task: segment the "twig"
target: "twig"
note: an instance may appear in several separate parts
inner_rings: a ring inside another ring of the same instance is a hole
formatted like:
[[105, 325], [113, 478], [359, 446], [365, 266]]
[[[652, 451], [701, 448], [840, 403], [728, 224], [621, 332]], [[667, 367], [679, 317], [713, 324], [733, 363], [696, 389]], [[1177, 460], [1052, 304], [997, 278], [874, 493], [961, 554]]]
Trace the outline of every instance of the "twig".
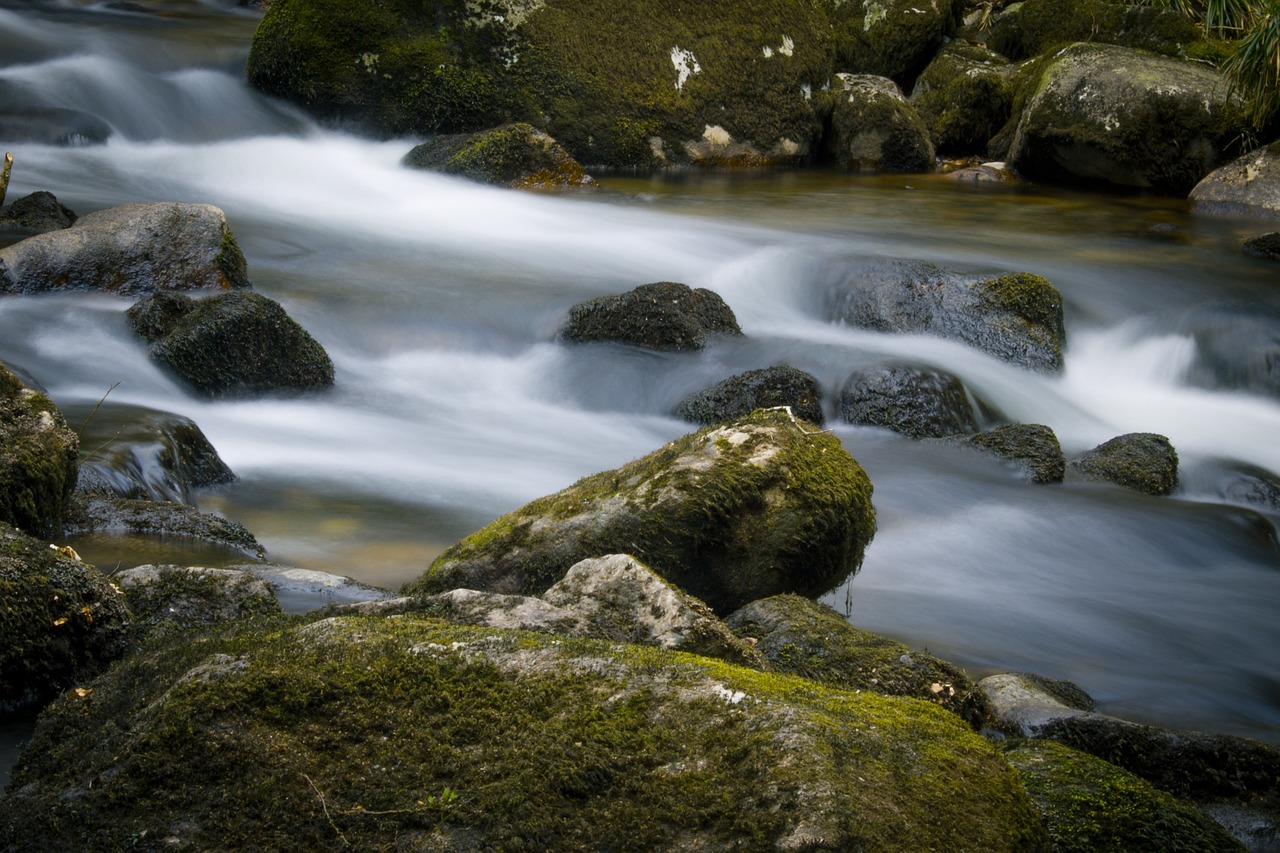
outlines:
[[6, 152], [4, 156], [2, 172], [0, 170], [0, 205], [3, 205], [10, 179], [13, 160], [12, 153]]
[[344, 847], [351, 847], [350, 842], [336, 825], [330, 815], [323, 794], [308, 775], [302, 774], [318, 797], [327, 821], [343, 843]]
[[833, 432], [833, 430], [827, 429], [822, 429], [810, 431], [804, 428], [794, 414], [789, 405], [766, 408], [765, 411], [784, 411], [792, 422], [802, 434], [811, 435]]
[[93, 408], [82, 424], [79, 431], [82, 434], [92, 419], [111, 392], [120, 385], [122, 381], [117, 381], [110, 386]]

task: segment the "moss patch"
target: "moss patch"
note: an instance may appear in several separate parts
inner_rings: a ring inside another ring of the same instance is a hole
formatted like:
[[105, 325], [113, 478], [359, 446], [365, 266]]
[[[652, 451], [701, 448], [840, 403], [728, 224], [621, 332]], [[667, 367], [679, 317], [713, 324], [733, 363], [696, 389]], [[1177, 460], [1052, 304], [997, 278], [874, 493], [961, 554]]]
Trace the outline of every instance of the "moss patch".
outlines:
[[67, 426], [60, 412], [48, 397], [27, 387], [4, 366], [0, 364], [0, 522], [7, 522], [33, 535], [44, 537], [60, 534], [66, 508], [77, 479], [79, 442], [77, 436]]

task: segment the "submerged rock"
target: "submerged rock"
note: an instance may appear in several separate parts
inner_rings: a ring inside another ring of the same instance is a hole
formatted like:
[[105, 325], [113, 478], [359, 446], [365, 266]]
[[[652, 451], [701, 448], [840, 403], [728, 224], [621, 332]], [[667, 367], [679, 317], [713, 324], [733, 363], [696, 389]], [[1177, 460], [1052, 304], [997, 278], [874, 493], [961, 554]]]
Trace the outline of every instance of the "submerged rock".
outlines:
[[973, 405], [961, 380], [952, 374], [936, 369], [905, 364], [882, 364], [862, 369], [849, 377], [840, 393], [840, 410], [844, 421], [855, 424], [885, 427], [913, 438], [938, 437], [960, 433], [974, 433], [978, 427]]
[[77, 221], [77, 214], [58, 202], [54, 195], [46, 191], [37, 191], [14, 201], [9, 205], [0, 208], [0, 229], [15, 229], [40, 233], [67, 228]]
[[152, 293], [163, 290], [227, 289], [248, 287], [246, 262], [232, 234], [223, 211], [211, 205], [176, 203], [133, 203], [102, 210], [80, 217], [72, 227], [33, 236], [0, 250], [0, 293], [24, 294], [73, 290], [98, 290], [129, 295]]
[[326, 388], [334, 384], [333, 363], [322, 347], [273, 300], [252, 292], [233, 292], [194, 301], [182, 293], [156, 293], [131, 307], [127, 313], [134, 330], [150, 344], [150, 355], [201, 394], [210, 397], [250, 397], [278, 391], [300, 392]]
[[167, 565], [144, 565], [116, 573], [112, 578], [124, 592], [135, 619], [135, 628], [146, 634], [167, 630], [185, 631], [201, 626], [243, 618], [281, 613], [281, 609], [270, 585], [245, 570]]
[[48, 397], [28, 387], [0, 363], [0, 522], [11, 524], [32, 535], [47, 537], [61, 533], [65, 512], [77, 479], [78, 437], [67, 425], [61, 413]]
[[671, 282], [658, 282], [640, 286], [623, 294], [603, 296], [575, 305], [570, 309], [567, 323], [560, 332], [561, 339], [575, 343], [598, 342], [616, 342], [662, 350], [700, 350], [706, 347], [712, 335], [742, 336], [742, 332], [732, 311], [717, 294], [704, 288], [693, 289], [684, 284]]
[[583, 167], [550, 136], [526, 123], [514, 123], [474, 134], [449, 136], [416, 146], [405, 156], [404, 163], [412, 167], [465, 177], [485, 183], [521, 188], [588, 187], [596, 185], [594, 180], [584, 173]]
[[970, 436], [954, 436], [946, 439], [950, 442], [974, 448], [1009, 461], [1033, 483], [1050, 483], [1061, 482], [1065, 477], [1066, 461], [1055, 433], [1048, 426], [1037, 424], [1005, 424]]
[[130, 633], [131, 615], [118, 590], [95, 568], [80, 561], [69, 549], [59, 549], [0, 522], [0, 713], [47, 700], [89, 678], [125, 652]]
[[132, 533], [160, 538], [177, 537], [204, 541], [239, 551], [248, 556], [260, 559], [265, 558], [265, 550], [247, 529], [237, 523], [215, 515], [200, 512], [193, 507], [178, 503], [77, 494], [73, 500], [65, 521], [68, 535], [82, 535], [97, 532]]
[[407, 616], [395, 619], [343, 618], [181, 638], [136, 655], [95, 684], [91, 701], [68, 695], [47, 712], [22, 758], [0, 817], [0, 842], [12, 851], [105, 848], [152, 836], [190, 849], [330, 849], [357, 837], [362, 845], [419, 849], [852, 850], [1042, 850], [1047, 842], [1039, 817], [1008, 762], [957, 718], [927, 703], [833, 690], [802, 680], [654, 648], [475, 628]]
[[821, 386], [812, 375], [787, 365], [778, 365], [768, 368], [749, 371], [732, 377], [687, 397], [677, 405], [675, 415], [686, 420], [706, 425], [742, 417], [757, 409], [788, 406], [797, 418], [819, 425], [824, 423]]
[[906, 172], [929, 172], [934, 168], [934, 147], [927, 128], [914, 108], [905, 98], [896, 83], [884, 76], [838, 74], [830, 96], [832, 104], [831, 126], [826, 157], [841, 167], [856, 170], [886, 170]]
[[1071, 470], [1087, 479], [1111, 482], [1155, 496], [1169, 495], [1177, 484], [1178, 462], [1176, 451], [1166, 437], [1151, 433], [1131, 433], [1114, 438], [1081, 455], [1070, 463]]
[[1280, 217], [1280, 140], [1244, 155], [1208, 174], [1192, 189], [1190, 196], [1195, 213]]
[[627, 552], [684, 591], [704, 600], [717, 613], [727, 613], [752, 600], [785, 591], [815, 596], [827, 592], [857, 570], [876, 528], [869, 478], [833, 436], [808, 427], [782, 411], [759, 411], [730, 424], [708, 428], [676, 440], [646, 457], [584, 479], [562, 491], [527, 504], [447, 549], [408, 590], [423, 595], [461, 587], [507, 593], [539, 594], [561, 578], [573, 564], [590, 557]]

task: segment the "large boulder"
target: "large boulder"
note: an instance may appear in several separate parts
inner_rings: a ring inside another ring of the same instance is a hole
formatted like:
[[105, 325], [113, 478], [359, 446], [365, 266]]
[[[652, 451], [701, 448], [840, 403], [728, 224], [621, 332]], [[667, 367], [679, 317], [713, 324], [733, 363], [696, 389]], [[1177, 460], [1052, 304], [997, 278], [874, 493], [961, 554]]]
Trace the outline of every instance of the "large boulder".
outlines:
[[616, 553], [630, 553], [667, 580], [706, 602], [716, 613], [728, 613], [750, 601], [785, 591], [815, 596], [831, 590], [859, 568], [864, 550], [876, 530], [870, 480], [835, 438], [780, 411], [762, 410], [732, 423], [700, 430], [619, 468], [590, 476], [560, 492], [537, 500], [501, 518], [446, 550], [408, 590], [424, 594], [462, 588], [538, 595], [582, 559]]
[[841, 416], [847, 422], [860, 425], [885, 427], [913, 438], [938, 437], [976, 432], [978, 428], [974, 407], [961, 380], [948, 372], [912, 364], [891, 363], [876, 365], [857, 371], [846, 380], [839, 397]]
[[128, 317], [135, 331], [150, 343], [149, 355], [201, 394], [210, 397], [251, 397], [276, 392], [302, 392], [328, 388], [334, 382], [333, 363], [322, 347], [273, 300], [254, 292], [240, 291], [194, 300], [182, 293], [158, 292], [129, 308]]
[[1189, 16], [1152, 5], [1116, 3], [1109, 0], [1025, 0], [1012, 6], [992, 19], [987, 45], [1014, 60], [1028, 59], [1076, 42], [1094, 42], [1121, 45], [1171, 56], [1200, 55], [1211, 47], [1204, 43], [1204, 32]]
[[404, 158], [404, 163], [412, 167], [464, 177], [484, 183], [527, 189], [534, 188], [570, 188], [594, 186], [596, 182], [585, 173], [583, 167], [550, 136], [526, 123], [514, 123], [478, 133], [442, 136], [414, 147]]
[[693, 289], [684, 284], [672, 282], [657, 282], [640, 286], [623, 294], [601, 296], [572, 306], [566, 323], [560, 332], [560, 339], [574, 343], [615, 342], [661, 350], [703, 350], [713, 335], [741, 336], [742, 332], [732, 311], [717, 294], [704, 288]]
[[1152, 433], [1132, 433], [1112, 438], [1071, 461], [1070, 467], [1073, 472], [1087, 479], [1114, 483], [1154, 496], [1169, 495], [1177, 485], [1178, 455], [1167, 437]]
[[1065, 336], [1062, 295], [1044, 278], [1028, 273], [986, 277], [956, 273], [929, 263], [891, 260], [859, 265], [848, 270], [844, 281], [829, 291], [826, 310], [830, 318], [856, 327], [886, 332], [928, 334], [959, 341], [1024, 368], [1053, 373], [1062, 371]]
[[1280, 140], [1244, 155], [1208, 174], [1193, 188], [1189, 196], [1196, 213], [1240, 215], [1280, 218]]
[[1007, 461], [1024, 477], [1034, 483], [1053, 483], [1063, 481], [1066, 468], [1066, 461], [1057, 437], [1050, 427], [1039, 424], [1004, 424], [972, 435], [961, 435], [948, 437], [947, 441], [979, 450]]
[[923, 850], [1046, 851], [1040, 818], [1012, 769], [991, 745], [953, 716], [928, 703], [828, 689], [794, 677], [760, 672], [662, 649], [453, 625], [435, 619], [333, 617], [320, 621], [207, 634], [143, 650], [95, 684], [91, 698], [65, 697], [47, 711], [22, 758], [0, 814], [0, 844], [10, 851], [113, 849], [152, 839], [174, 849], [341, 849], [355, 841], [372, 849], [459, 850]]
[[55, 549], [46, 541], [32, 538], [0, 521], [0, 713], [48, 699], [90, 677], [125, 652], [130, 635], [131, 615], [119, 591], [93, 567], [80, 561], [69, 549]]
[[130, 295], [151, 293], [163, 290], [224, 289], [248, 287], [247, 265], [221, 210], [213, 205], [178, 203], [130, 203], [81, 216], [73, 226], [27, 238], [0, 251], [0, 294], [82, 290], [98, 290]]
[[523, 120], [546, 131], [583, 164], [621, 166], [802, 163], [808, 159], [822, 124], [813, 97], [828, 81], [832, 68], [832, 33], [823, 8], [804, 0], [708, 0], [693, 11], [658, 0], [638, 0], [624, 8], [605, 0], [535, 3], [505, 0], [480, 5], [414, 0], [288, 0], [272, 4], [254, 38], [246, 70], [252, 86], [299, 103], [324, 116], [368, 121], [385, 133], [459, 133]]
[[1011, 118], [1013, 102], [1012, 67], [1005, 57], [979, 45], [954, 42], [941, 51], [918, 78], [911, 94], [910, 101], [927, 128], [936, 150], [945, 153], [985, 153], [989, 142]]
[[774, 670], [811, 679], [829, 687], [920, 699], [935, 703], [959, 716], [976, 729], [986, 726], [990, 712], [986, 697], [959, 667], [888, 639], [859, 629], [825, 604], [795, 595], [781, 595], [755, 601], [734, 612], [724, 621], [740, 637], [752, 639], [758, 651]]
[[959, 24], [965, 4], [959, 0], [930, 0], [926, 2], [910, 0], [830, 0], [832, 25], [835, 31], [836, 71], [885, 76], [907, 85], [926, 65]]
[[45, 395], [25, 386], [19, 378], [0, 363], [0, 522], [11, 524], [33, 535], [47, 537], [61, 533], [64, 513], [77, 481], [78, 437], [67, 425], [60, 411]]
[[1113, 45], [1075, 44], [1058, 53], [1039, 75], [1016, 128], [1008, 156], [1011, 165], [1029, 177], [1050, 181], [1077, 183], [1083, 181], [1184, 196], [1221, 161], [1225, 152], [1245, 127], [1241, 103], [1221, 74], [1202, 64]]
[[858, 170], [887, 170], [907, 172], [928, 172], [934, 168], [934, 148], [927, 128], [914, 108], [904, 97], [897, 84], [886, 77], [837, 73], [830, 96], [832, 104], [831, 129], [828, 135], [826, 157], [840, 167]]
[[757, 409], [788, 406], [797, 418], [820, 425], [824, 422], [821, 385], [812, 375], [788, 365], [777, 365], [736, 375], [687, 397], [678, 404], [674, 413], [683, 419], [705, 425], [740, 418]]
[[37, 191], [14, 201], [9, 205], [0, 207], [0, 229], [40, 233], [67, 228], [74, 224], [78, 218], [75, 213], [60, 203], [53, 194], [46, 191]]

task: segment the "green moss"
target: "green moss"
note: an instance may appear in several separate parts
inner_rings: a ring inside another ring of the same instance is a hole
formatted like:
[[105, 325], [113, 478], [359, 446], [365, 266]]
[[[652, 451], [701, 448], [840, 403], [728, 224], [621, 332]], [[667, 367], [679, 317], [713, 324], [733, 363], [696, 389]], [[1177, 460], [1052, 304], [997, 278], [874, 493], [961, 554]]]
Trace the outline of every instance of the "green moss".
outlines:
[[955, 0], [945, 0], [925, 6], [902, 0], [844, 0], [830, 3], [830, 14], [835, 34], [836, 71], [884, 76], [908, 86], [947, 38], [953, 34], [960, 21], [964, 4]]
[[63, 517], [76, 482], [78, 470], [78, 438], [67, 426], [56, 406], [45, 395], [26, 388], [16, 376], [0, 364], [0, 515], [0, 522], [7, 522], [33, 535], [45, 537], [60, 534]]
[[247, 262], [230, 228], [224, 226], [219, 252], [215, 259], [215, 267], [221, 276], [221, 286], [225, 288], [240, 288], [249, 286], [247, 267]]
[[1134, 775], [1097, 758], [1048, 741], [1014, 742], [1005, 748], [1005, 755], [1022, 776], [1026, 788], [1043, 810], [1055, 853], [1143, 853], [1222, 851], [1242, 851], [1246, 848], [1212, 819]]
[[984, 299], [994, 307], [1021, 317], [1033, 324], [1041, 327], [1051, 335], [1060, 347], [1065, 340], [1064, 313], [1063, 299], [1060, 293], [1046, 278], [1023, 272], [1003, 276], [981, 282], [978, 288]]
[[126, 598], [134, 616], [134, 630], [141, 635], [162, 631], [186, 631], [198, 626], [228, 620], [271, 615], [280, 612], [280, 606], [268, 585], [247, 573], [228, 570], [158, 566], [153, 577], [129, 582], [125, 587]]
[[998, 54], [968, 43], [954, 43], [944, 48], [919, 77], [911, 99], [930, 132], [931, 137], [938, 151], [953, 153], [985, 152], [988, 142], [1011, 119], [1013, 96], [1012, 74], [1006, 59]]
[[1025, 0], [1017, 11], [997, 21], [988, 42], [991, 48], [1015, 60], [1020, 60], [1049, 53], [1074, 42], [1093, 42], [1115, 44], [1172, 56], [1182, 55], [1189, 46], [1203, 44], [1203, 33], [1190, 19], [1180, 14], [1150, 6], [1131, 5], [1107, 0]]
[[1089, 479], [1113, 482], [1155, 496], [1169, 495], [1177, 485], [1178, 457], [1168, 438], [1153, 433], [1133, 433], [1117, 437], [1105, 442], [1072, 462], [1071, 469]]

